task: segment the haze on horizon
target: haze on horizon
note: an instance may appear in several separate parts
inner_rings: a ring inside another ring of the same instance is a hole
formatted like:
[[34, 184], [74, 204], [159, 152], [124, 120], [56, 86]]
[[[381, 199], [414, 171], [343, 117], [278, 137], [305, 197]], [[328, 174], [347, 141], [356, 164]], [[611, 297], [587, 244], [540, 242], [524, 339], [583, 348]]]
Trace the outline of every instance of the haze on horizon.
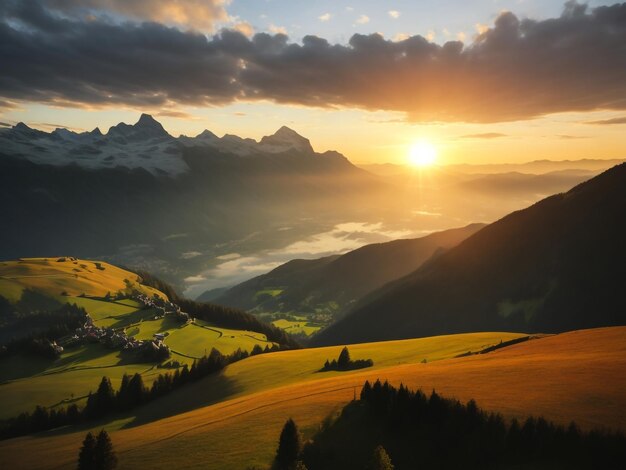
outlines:
[[0, 5], [0, 61], [11, 64], [0, 78], [0, 122], [7, 127], [21, 121], [46, 131], [60, 126], [82, 131], [135, 120], [139, 112], [153, 113], [172, 135], [194, 135], [207, 128], [219, 135], [229, 133], [257, 139], [286, 124], [311, 140], [316, 150], [336, 149], [356, 163], [406, 163], [421, 141], [434, 148], [441, 164], [522, 162], [539, 159], [620, 158], [625, 157], [626, 93], [626, 4], [596, 1], [584, 4], [573, 1], [478, 1], [470, 5], [449, 1], [337, 2], [323, 1], [305, 5], [284, 0], [269, 2], [210, 0], [172, 3], [162, 0], [127, 2], [119, 0], [7, 0]]

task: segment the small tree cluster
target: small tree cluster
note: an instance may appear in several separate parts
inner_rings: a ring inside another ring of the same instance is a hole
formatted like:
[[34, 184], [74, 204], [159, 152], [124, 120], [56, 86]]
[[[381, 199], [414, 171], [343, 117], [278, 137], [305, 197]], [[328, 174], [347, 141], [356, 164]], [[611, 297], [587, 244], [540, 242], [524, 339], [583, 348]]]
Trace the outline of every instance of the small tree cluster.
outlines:
[[372, 359], [364, 359], [352, 360], [348, 348], [344, 347], [340, 353], [337, 360], [333, 359], [332, 361], [327, 360], [320, 371], [329, 371], [333, 370], [340, 371], [354, 370], [373, 366], [374, 363]]
[[78, 463], [78, 470], [111, 470], [117, 468], [117, 458], [115, 454], [111, 440], [108, 434], [105, 430], [101, 430], [96, 438], [90, 431], [86, 436], [79, 452]]

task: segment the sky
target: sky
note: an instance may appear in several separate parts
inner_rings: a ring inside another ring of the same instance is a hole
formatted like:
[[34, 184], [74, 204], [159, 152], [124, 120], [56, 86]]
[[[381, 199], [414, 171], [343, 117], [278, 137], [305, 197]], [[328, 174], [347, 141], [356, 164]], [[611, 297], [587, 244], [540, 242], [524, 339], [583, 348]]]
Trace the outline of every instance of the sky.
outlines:
[[598, 1], [582, 3], [547, 0], [402, 1], [186, 0], [5, 0], [0, 3], [0, 122], [9, 126], [21, 121], [46, 131], [63, 126], [80, 132], [98, 127], [104, 131], [118, 122], [135, 122], [142, 111], [152, 113], [172, 135], [195, 135], [207, 128], [219, 135], [227, 133], [258, 139], [286, 124], [311, 140], [316, 151], [338, 150], [356, 163], [406, 163], [412, 144], [425, 140], [435, 146], [440, 164], [520, 162], [538, 159], [626, 158], [626, 4]]

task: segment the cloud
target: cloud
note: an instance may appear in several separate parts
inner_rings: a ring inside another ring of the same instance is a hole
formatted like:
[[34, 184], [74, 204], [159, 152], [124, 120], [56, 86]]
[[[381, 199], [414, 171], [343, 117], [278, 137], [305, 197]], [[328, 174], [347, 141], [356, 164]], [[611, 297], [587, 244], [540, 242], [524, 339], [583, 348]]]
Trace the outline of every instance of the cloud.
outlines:
[[241, 257], [242, 256], [238, 253], [230, 253], [222, 255], [216, 257], [216, 259], [220, 260], [225, 261], [236, 259]]
[[588, 121], [584, 123], [586, 124], [597, 125], [607, 125], [626, 124], [626, 116], [621, 116], [623, 117], [619, 117], [608, 119], [602, 120]]
[[469, 134], [461, 136], [461, 138], [466, 139], [493, 139], [503, 137], [507, 136], [505, 135], [507, 134], [492, 132], [488, 132], [490, 133], [485, 133]]
[[268, 28], [269, 31], [274, 34], [278, 34], [287, 35], [287, 30], [286, 28], [282, 26], [278, 26], [273, 24], [270, 24], [270, 26]]
[[212, 31], [216, 22], [225, 21], [229, 18], [225, 8], [230, 0], [180, 0], [176, 1], [166, 0], [44, 0], [41, 2], [51, 9], [81, 18], [87, 15], [112, 14], [118, 15], [128, 19], [140, 21], [153, 21], [165, 24], [173, 24], [205, 30]]
[[198, 120], [198, 117], [191, 114], [183, 111], [173, 110], [169, 110], [165, 109], [167, 110], [162, 110], [155, 114], [158, 116], [169, 117], [178, 119], [193, 120]]
[[250, 37], [254, 34], [254, 30], [253, 26], [249, 23], [245, 21], [239, 21], [234, 24], [232, 28], [233, 29], [243, 34], [248, 37]]
[[489, 26], [485, 24], [477, 23], [475, 24], [476, 32], [477, 30], [478, 34], [482, 34], [486, 33], [489, 29]]
[[[497, 122], [527, 119], [558, 112], [601, 110], [626, 110], [626, 56], [622, 51], [626, 40], [626, 3], [589, 10], [570, 1], [560, 17], [546, 20], [519, 19], [510, 12], [502, 13], [489, 28], [468, 45], [453, 40], [440, 45], [418, 35], [392, 42], [377, 34], [354, 34], [346, 45], [333, 44], [317, 36], [304, 36], [301, 43], [291, 43], [284, 34], [256, 33], [252, 38], [233, 30], [222, 30], [213, 37], [152, 22], [110, 22], [96, 18], [88, 22], [51, 13], [40, 0], [6, 0], [0, 3], [0, 63], [7, 64], [0, 75], [0, 100], [13, 103], [34, 102], [65, 106], [103, 107], [120, 105], [141, 108], [192, 106], [218, 106], [237, 101], [269, 101], [315, 107], [345, 107], [402, 112], [412, 122]], [[284, 29], [274, 27], [273, 32], [284, 33]]]
[[392, 10], [388, 11], [388, 14], [391, 18], [396, 19], [400, 17], [400, 12], [396, 10]]
[[366, 15], [362, 14], [357, 18], [356, 23], [361, 24], [366, 24], [370, 22], [370, 18]]
[[3, 110], [10, 110], [18, 108], [16, 107], [18, 106], [14, 103], [0, 99], [0, 111]]
[[330, 20], [331, 19], [331, 15], [330, 13], [326, 13], [318, 17], [319, 20], [323, 22], [326, 22]]
[[183, 259], [192, 259], [202, 255], [202, 253], [197, 251], [191, 251], [187, 252], [183, 252], [180, 257]]
[[557, 135], [558, 138], [564, 140], [571, 140], [582, 139], [589, 138], [586, 136], [581, 136], [564, 134], [561, 134]]

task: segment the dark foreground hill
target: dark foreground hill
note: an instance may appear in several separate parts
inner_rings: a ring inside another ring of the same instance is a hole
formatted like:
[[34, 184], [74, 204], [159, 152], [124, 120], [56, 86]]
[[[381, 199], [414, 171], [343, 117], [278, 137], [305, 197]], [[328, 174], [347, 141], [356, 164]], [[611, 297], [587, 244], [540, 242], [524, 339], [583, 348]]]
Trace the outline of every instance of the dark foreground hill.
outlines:
[[318, 344], [339, 344], [413, 337], [472, 331], [498, 331], [555, 332], [601, 326], [626, 324], [626, 299], [623, 288], [626, 275], [626, 164], [621, 164], [563, 194], [554, 195], [524, 210], [515, 212], [486, 227], [428, 265], [372, 294], [346, 317], [317, 336], [314, 342]]
[[[249, 280], [230, 289], [212, 300], [217, 303], [247, 310], [254, 309], [258, 312], [291, 312], [306, 313], [326, 308], [333, 312], [341, 313], [359, 299], [370, 292], [413, 271], [434, 255], [454, 246], [482, 228], [484, 224], [472, 224], [465, 227], [438, 232], [421, 238], [397, 240], [385, 243], [370, 244], [340, 256], [331, 256], [313, 260], [294, 260], [284, 264], [268, 273]], [[272, 289], [279, 293], [275, 296], [258, 294]]]

